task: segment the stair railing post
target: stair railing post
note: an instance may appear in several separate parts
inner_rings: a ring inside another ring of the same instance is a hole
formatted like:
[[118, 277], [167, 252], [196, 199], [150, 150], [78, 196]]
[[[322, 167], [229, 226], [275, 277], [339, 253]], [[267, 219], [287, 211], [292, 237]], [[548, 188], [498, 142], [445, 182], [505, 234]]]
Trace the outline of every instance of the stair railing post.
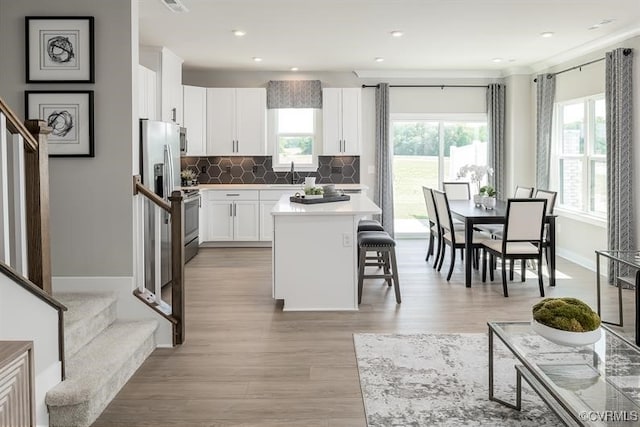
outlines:
[[25, 157], [25, 176], [26, 198], [28, 251], [28, 277], [34, 283], [50, 295], [52, 293], [51, 280], [50, 238], [49, 217], [49, 176], [47, 135], [52, 131], [43, 120], [25, 120], [25, 126], [38, 143], [37, 151], [26, 150]]
[[169, 198], [171, 205], [171, 236], [172, 288], [172, 315], [179, 321], [174, 330], [173, 344], [178, 345], [183, 343], [185, 338], [184, 302], [184, 241], [183, 224], [184, 212], [183, 197], [181, 191], [174, 191]]

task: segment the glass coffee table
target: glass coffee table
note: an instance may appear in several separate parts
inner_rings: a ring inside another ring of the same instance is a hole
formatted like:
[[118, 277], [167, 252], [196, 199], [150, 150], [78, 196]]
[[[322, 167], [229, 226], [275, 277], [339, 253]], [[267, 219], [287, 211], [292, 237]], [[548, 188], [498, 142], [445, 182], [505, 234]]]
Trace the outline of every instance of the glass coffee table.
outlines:
[[[593, 345], [577, 347], [564, 346], [552, 343], [533, 331], [529, 322], [489, 322], [489, 399], [518, 410], [522, 407], [521, 388], [523, 378], [540, 397], [567, 426], [631, 426], [640, 425], [640, 349], [632, 343], [603, 325], [601, 339]], [[494, 366], [496, 362], [513, 364], [513, 360], [505, 357], [508, 353], [500, 355], [500, 348], [496, 348], [495, 337], [499, 339], [517, 360], [515, 365], [516, 381], [515, 403], [507, 402], [507, 396], [495, 397]]]

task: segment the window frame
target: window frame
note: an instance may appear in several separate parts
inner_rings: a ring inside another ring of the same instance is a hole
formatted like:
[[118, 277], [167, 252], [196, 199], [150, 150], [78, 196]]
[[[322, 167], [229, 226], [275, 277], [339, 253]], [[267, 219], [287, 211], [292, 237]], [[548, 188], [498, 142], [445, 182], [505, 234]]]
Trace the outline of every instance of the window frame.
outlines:
[[267, 112], [268, 137], [267, 141], [268, 147], [268, 152], [272, 154], [272, 167], [274, 171], [281, 172], [286, 172], [290, 171], [291, 163], [283, 164], [279, 163], [279, 146], [278, 141], [280, 135], [289, 136], [312, 136], [313, 140], [312, 147], [312, 162], [309, 164], [295, 164], [295, 168], [296, 172], [315, 172], [318, 168], [318, 157], [321, 151], [322, 135], [322, 110], [310, 108], [313, 112], [314, 133], [278, 133], [278, 113], [280, 109], [268, 109]]
[[[604, 92], [597, 94], [558, 102], [554, 103], [552, 143], [552, 151], [553, 155], [551, 179], [552, 186], [558, 190], [557, 207], [559, 211], [574, 217], [588, 222], [601, 224], [606, 221], [607, 212], [594, 211], [591, 207], [595, 181], [592, 177], [595, 169], [592, 164], [596, 162], [603, 162], [606, 168], [607, 154], [595, 154], [596, 124], [596, 102], [605, 100]], [[583, 103], [583, 137], [583, 152], [579, 154], [566, 154], [562, 153], [563, 145], [563, 118], [564, 106]], [[562, 185], [560, 162], [564, 160], [580, 160], [582, 164], [581, 176], [582, 180], [581, 196], [582, 200], [581, 208], [562, 203]]]

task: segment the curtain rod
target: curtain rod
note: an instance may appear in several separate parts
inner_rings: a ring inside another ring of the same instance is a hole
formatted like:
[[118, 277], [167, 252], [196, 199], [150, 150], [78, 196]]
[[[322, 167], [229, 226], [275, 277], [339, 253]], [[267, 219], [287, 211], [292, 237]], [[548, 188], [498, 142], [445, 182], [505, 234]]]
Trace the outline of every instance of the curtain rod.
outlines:
[[[603, 57], [578, 65], [553, 73], [549, 73], [547, 74], [548, 78], [567, 72], [582, 68], [582, 67], [590, 65], [596, 63], [600, 62], [606, 59], [607, 58]], [[628, 56], [632, 51], [633, 50], [628, 48], [623, 50], [623, 54], [624, 56]], [[535, 81], [533, 82], [537, 82], [537, 78], [533, 80]]]
[[[488, 88], [488, 85], [389, 85], [390, 88], [394, 88], [398, 87], [403, 88], [439, 88], [444, 89], [445, 87], [450, 88]], [[380, 85], [364, 85], [363, 83], [362, 88], [378, 88]]]

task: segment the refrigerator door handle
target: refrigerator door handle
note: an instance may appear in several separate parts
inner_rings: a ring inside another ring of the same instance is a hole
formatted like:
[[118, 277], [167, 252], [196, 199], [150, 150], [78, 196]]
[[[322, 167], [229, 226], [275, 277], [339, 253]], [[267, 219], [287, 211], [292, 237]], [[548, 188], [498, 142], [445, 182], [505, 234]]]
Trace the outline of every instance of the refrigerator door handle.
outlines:
[[174, 189], [175, 176], [175, 172], [173, 162], [173, 155], [171, 146], [167, 144], [165, 147], [165, 165], [168, 165], [168, 173], [169, 177], [167, 186], [168, 190], [166, 197], [168, 198], [170, 196]]

